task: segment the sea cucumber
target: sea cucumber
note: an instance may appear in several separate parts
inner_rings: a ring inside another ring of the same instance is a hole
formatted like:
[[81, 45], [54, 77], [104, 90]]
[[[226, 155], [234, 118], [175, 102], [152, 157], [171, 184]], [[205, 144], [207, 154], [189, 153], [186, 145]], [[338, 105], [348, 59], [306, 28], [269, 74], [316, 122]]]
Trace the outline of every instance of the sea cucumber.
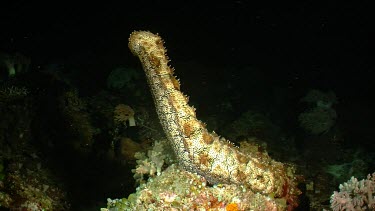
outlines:
[[212, 184], [223, 183], [243, 185], [253, 191], [259, 193], [277, 198], [284, 198], [290, 203], [296, 203], [296, 198], [299, 192], [296, 186], [296, 179], [286, 166], [279, 162], [272, 160], [266, 153], [247, 153], [235, 146], [230, 142], [214, 133], [211, 133], [206, 129], [205, 124], [196, 118], [195, 109], [188, 105], [188, 97], [180, 91], [180, 84], [174, 75], [174, 69], [168, 65], [169, 60], [166, 54], [166, 50], [162, 39], [159, 35], [146, 31], [135, 31], [130, 35], [129, 42], [129, 47], [132, 53], [140, 59], [150, 87], [158, 116], [164, 131], [168, 139], [172, 145], [180, 164], [187, 170], [203, 176]]

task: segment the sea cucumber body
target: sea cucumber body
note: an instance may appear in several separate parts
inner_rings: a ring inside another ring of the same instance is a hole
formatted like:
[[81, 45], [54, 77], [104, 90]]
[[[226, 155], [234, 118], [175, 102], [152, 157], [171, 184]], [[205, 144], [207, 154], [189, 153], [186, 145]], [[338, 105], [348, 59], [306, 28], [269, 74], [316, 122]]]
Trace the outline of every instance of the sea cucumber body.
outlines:
[[228, 183], [242, 185], [256, 192], [263, 194], [268, 194], [277, 197], [294, 197], [298, 192], [295, 186], [294, 179], [289, 176], [284, 165], [271, 159], [263, 153], [245, 153], [228, 141], [214, 133], [208, 132], [204, 124], [196, 118], [195, 109], [188, 105], [188, 97], [181, 92], [179, 81], [175, 78], [173, 69], [168, 64], [169, 59], [167, 58], [165, 49], [161, 37], [150, 32], [146, 31], [135, 31], [130, 35], [129, 42], [129, 47], [133, 54], [139, 58], [146, 74], [148, 83], [152, 93], [158, 115], [164, 131], [168, 139], [171, 143], [179, 161], [187, 170], [198, 173], [203, 176], [212, 184], [221, 183]]

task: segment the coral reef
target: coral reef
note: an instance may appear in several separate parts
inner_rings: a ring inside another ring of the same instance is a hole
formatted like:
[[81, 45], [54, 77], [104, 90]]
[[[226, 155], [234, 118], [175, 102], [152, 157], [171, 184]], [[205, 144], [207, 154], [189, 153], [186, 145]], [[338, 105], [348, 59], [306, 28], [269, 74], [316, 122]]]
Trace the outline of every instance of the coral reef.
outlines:
[[125, 137], [122, 137], [119, 142], [118, 151], [118, 153], [122, 161], [123, 160], [129, 162], [135, 161], [136, 158], [134, 157], [136, 153], [142, 150], [142, 145], [129, 138]]
[[325, 93], [318, 90], [310, 90], [305, 97], [302, 98], [301, 101], [310, 104], [310, 108], [300, 114], [298, 118], [301, 127], [306, 131], [314, 135], [321, 134], [327, 132], [335, 125], [337, 116], [336, 111], [332, 107], [333, 104], [337, 103], [336, 95], [332, 92]]
[[[130, 194], [127, 198], [117, 199], [107, 199], [107, 208], [102, 208], [103, 211], [122, 210], [214, 210], [286, 210], [288, 205], [284, 199], [275, 199], [273, 194], [265, 195], [251, 191], [246, 186], [234, 184], [223, 184], [219, 183], [214, 185], [209, 184], [205, 178], [195, 173], [187, 171], [178, 164], [167, 140], [155, 141], [153, 147], [146, 153], [136, 153], [137, 161], [136, 169], [133, 170], [135, 178], [140, 184], [135, 193]], [[257, 153], [257, 146], [249, 142], [241, 142], [242, 150]], [[147, 174], [148, 180], [144, 179]]]
[[136, 87], [135, 82], [135, 80], [141, 77], [141, 75], [139, 71], [135, 69], [131, 68], [124, 67], [120, 67], [113, 70], [112, 70], [107, 78], [107, 87], [111, 89], [118, 90], [119, 90], [125, 87], [128, 89], [135, 91]]
[[367, 178], [359, 181], [357, 178], [353, 177], [345, 183], [339, 185], [340, 192], [335, 191], [331, 198], [331, 207], [333, 211], [348, 210], [375, 210], [375, 196], [373, 195], [375, 191], [375, 173], [367, 175]]
[[29, 92], [26, 87], [11, 86], [7, 86], [0, 89], [0, 101], [4, 101], [18, 99], [26, 97], [29, 93]]
[[126, 126], [127, 124], [131, 127], [136, 125], [134, 116], [135, 112], [134, 111], [130, 106], [122, 104], [119, 104], [115, 107], [114, 112], [114, 119], [116, 123], [120, 123]]
[[87, 111], [87, 106], [85, 101], [80, 98], [77, 90], [73, 89], [64, 93], [59, 99], [59, 106], [63, 115], [63, 118], [69, 127], [66, 129], [76, 136], [76, 140], [71, 139], [73, 145], [76, 149], [85, 148], [92, 145], [94, 141], [94, 137], [97, 132], [96, 128], [92, 124], [92, 122], [89, 114]]
[[63, 191], [56, 185], [47, 169], [43, 168], [40, 163], [34, 163], [37, 165], [31, 170], [31, 161], [23, 160], [24, 161], [19, 160], [8, 164], [6, 178], [4, 179], [4, 183], [0, 188], [0, 207], [10, 208], [12, 210], [34, 210], [38, 211], [41, 210], [68, 210], [70, 206], [67, 201], [66, 193]]
[[366, 175], [367, 171], [369, 167], [365, 160], [364, 160], [360, 158], [355, 158], [350, 162], [349, 162], [338, 164], [334, 164], [328, 165], [324, 167], [324, 171], [332, 176], [335, 181], [344, 181], [352, 176], [357, 177], [361, 177], [362, 175]]
[[300, 114], [299, 117], [300, 126], [306, 131], [312, 134], [316, 135], [327, 132], [328, 131], [335, 125], [336, 113], [333, 109], [329, 109], [317, 107], [313, 108]]
[[223, 132], [227, 134], [228, 138], [231, 140], [237, 140], [241, 137], [254, 137], [268, 140], [278, 138], [280, 134], [280, 128], [273, 123], [267, 116], [259, 112], [251, 110], [248, 110], [240, 115], [237, 119], [223, 129]]
[[144, 175], [148, 175], [152, 176], [159, 175], [161, 174], [164, 163], [171, 163], [174, 159], [174, 158], [171, 154], [166, 152], [170, 149], [169, 148], [165, 141], [156, 141], [152, 149], [148, 150], [147, 155], [143, 152], [138, 152], [133, 156], [137, 159], [136, 163], [137, 161], [136, 169], [133, 169], [134, 177], [139, 183], [143, 183], [144, 181]]
[[287, 202], [290, 210], [297, 206], [297, 197], [300, 193], [296, 186], [297, 181], [295, 175], [283, 164], [275, 161], [265, 154], [259, 153], [248, 154], [240, 150], [229, 141], [213, 133], [208, 132], [204, 124], [196, 118], [195, 109], [188, 105], [188, 97], [184, 95], [180, 92], [180, 84], [174, 75], [174, 71], [168, 64], [169, 60], [166, 55], [166, 50], [163, 45], [163, 41], [159, 36], [146, 31], [135, 31], [130, 35], [129, 42], [129, 47], [133, 54], [137, 56], [140, 60], [147, 77], [148, 82], [153, 96], [159, 118], [168, 139], [172, 145], [180, 165], [190, 172], [196, 173], [202, 176], [211, 184], [229, 184], [244, 187], [251, 192], [258, 193], [265, 197], [273, 196], [271, 201], [284, 200], [286, 204]]
[[29, 89], [23, 86], [6, 85], [0, 91], [0, 187], [0, 210], [69, 210], [70, 205], [67, 201], [67, 194], [58, 183], [57, 178], [47, 167], [45, 160], [42, 159], [37, 149], [33, 146], [36, 142], [33, 131], [36, 117], [40, 118], [36, 113], [35, 101]]
[[21, 86], [5, 85], [0, 91], [0, 145], [3, 148], [7, 148], [4, 146], [9, 146], [15, 150], [21, 149], [30, 142], [31, 138], [31, 130], [33, 118], [35, 114], [33, 104], [33, 99], [29, 92], [27, 88]]
[[26, 72], [30, 69], [29, 68], [31, 62], [30, 58], [27, 57], [19, 53], [10, 54], [4, 53], [0, 53], [0, 69], [3, 65], [6, 69], [9, 77], [13, 77], [17, 74], [21, 73], [22, 72]]
[[310, 89], [306, 96], [301, 99], [302, 102], [306, 102], [309, 103], [314, 104], [318, 107], [322, 107], [329, 108], [334, 104], [337, 103], [337, 98], [334, 92], [330, 91], [328, 92], [324, 92], [314, 89], [311, 90]]
[[285, 210], [286, 206], [285, 202], [276, 200], [270, 196], [265, 196], [259, 193], [255, 193], [246, 189], [246, 187], [233, 184], [218, 184], [213, 186], [209, 186], [207, 180], [203, 177], [195, 173], [192, 173], [183, 169], [176, 164], [171, 164], [161, 175], [150, 178], [148, 182], [139, 186], [136, 193], [130, 194], [128, 198], [118, 199], [108, 199], [107, 208], [102, 208], [102, 211], [127, 210], [127, 211], [138, 210], [219, 210], [223, 211], [228, 210]]
[[[101, 210], [145, 210], [149, 209], [160, 210], [208, 210], [212, 209], [219, 210], [245, 210], [249, 209], [268, 210], [283, 210], [286, 206], [285, 201], [281, 200], [273, 202], [272, 196], [265, 196], [246, 190], [246, 187], [237, 185], [219, 184], [212, 186], [209, 185], [205, 178], [197, 174], [186, 171], [177, 164], [169, 145], [166, 140], [156, 141], [152, 149], [148, 151], [147, 155], [143, 153], [137, 153], [137, 168], [133, 170], [134, 176], [141, 184], [137, 189], [136, 193], [130, 194], [128, 198], [118, 199], [108, 199], [107, 207]], [[140, 180], [140, 176], [148, 175], [148, 181]], [[162, 166], [168, 166], [166, 169]]]

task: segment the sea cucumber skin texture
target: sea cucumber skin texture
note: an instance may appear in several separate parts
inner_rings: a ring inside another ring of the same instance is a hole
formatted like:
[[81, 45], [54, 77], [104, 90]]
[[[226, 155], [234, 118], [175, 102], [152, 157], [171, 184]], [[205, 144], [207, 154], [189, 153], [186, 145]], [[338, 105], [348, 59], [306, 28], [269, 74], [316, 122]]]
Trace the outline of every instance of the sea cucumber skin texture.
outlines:
[[286, 168], [283, 164], [273, 160], [263, 153], [245, 153], [228, 141], [214, 133], [208, 132], [204, 124], [196, 118], [195, 109], [188, 105], [188, 97], [183, 94], [180, 90], [180, 85], [174, 74], [174, 70], [168, 64], [169, 60], [167, 56], [163, 41], [159, 35], [146, 31], [135, 31], [130, 35], [129, 42], [129, 47], [133, 54], [139, 58], [145, 71], [148, 83], [154, 100], [157, 113], [164, 131], [168, 139], [172, 145], [180, 164], [190, 171], [201, 175], [207, 179], [211, 184], [223, 183], [238, 184], [248, 188], [255, 192], [271, 195], [280, 198], [285, 198], [289, 201], [294, 200], [298, 192], [294, 178], [287, 172]]

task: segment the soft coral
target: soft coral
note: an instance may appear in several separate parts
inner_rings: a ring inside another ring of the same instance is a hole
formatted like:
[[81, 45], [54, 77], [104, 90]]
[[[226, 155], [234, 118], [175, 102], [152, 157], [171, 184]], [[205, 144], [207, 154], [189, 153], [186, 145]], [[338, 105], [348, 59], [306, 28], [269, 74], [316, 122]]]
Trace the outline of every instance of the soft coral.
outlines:
[[353, 176], [348, 182], [339, 185], [340, 192], [335, 191], [331, 198], [331, 207], [334, 211], [345, 210], [364, 210], [375, 209], [375, 200], [373, 194], [375, 190], [375, 173], [371, 174], [373, 175], [368, 174], [367, 179], [359, 180]]

